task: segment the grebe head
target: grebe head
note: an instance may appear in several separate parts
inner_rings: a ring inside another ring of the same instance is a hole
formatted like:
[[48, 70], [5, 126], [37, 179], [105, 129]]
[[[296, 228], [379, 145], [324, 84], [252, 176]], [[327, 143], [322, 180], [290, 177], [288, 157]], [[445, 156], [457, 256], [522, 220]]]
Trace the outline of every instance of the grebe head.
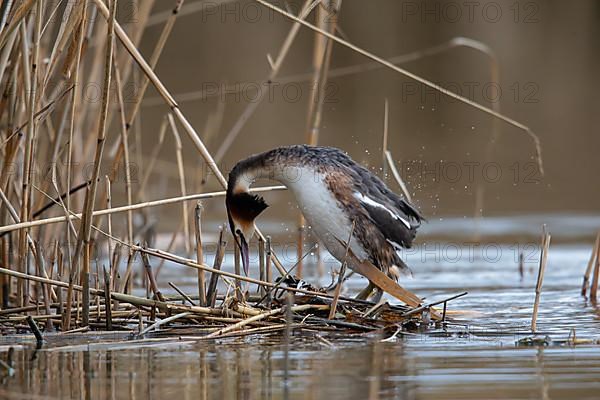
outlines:
[[268, 206], [262, 197], [248, 192], [250, 182], [244, 179], [238, 168], [234, 168], [230, 174], [226, 196], [226, 206], [230, 228], [236, 243], [240, 250], [244, 271], [248, 275], [249, 265], [249, 248], [248, 244], [255, 232], [255, 220], [257, 216], [265, 210]]

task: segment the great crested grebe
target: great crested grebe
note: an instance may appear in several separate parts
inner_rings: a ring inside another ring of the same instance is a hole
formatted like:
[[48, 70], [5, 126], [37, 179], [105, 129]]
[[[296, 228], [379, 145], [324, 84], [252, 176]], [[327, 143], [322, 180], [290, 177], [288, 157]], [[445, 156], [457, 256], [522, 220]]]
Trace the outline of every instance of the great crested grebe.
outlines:
[[[250, 186], [257, 178], [265, 178], [277, 181], [284, 185], [292, 192], [308, 224], [330, 253], [341, 262], [345, 259], [347, 242], [350, 237], [349, 248], [359, 261], [367, 260], [396, 282], [401, 272], [410, 271], [396, 252], [402, 248], [410, 248], [423, 217], [409, 202], [389, 189], [382, 180], [337, 148], [300, 145], [277, 148], [251, 156], [237, 163], [230, 173], [226, 197], [226, 204], [230, 228], [240, 249], [244, 270], [248, 273], [249, 261], [248, 243], [255, 231], [254, 219], [269, 206], [262, 197], [248, 192]], [[372, 281], [357, 297], [365, 300], [375, 290], [374, 298], [377, 302], [384, 292]], [[348, 262], [348, 267], [356, 269], [352, 262]]]

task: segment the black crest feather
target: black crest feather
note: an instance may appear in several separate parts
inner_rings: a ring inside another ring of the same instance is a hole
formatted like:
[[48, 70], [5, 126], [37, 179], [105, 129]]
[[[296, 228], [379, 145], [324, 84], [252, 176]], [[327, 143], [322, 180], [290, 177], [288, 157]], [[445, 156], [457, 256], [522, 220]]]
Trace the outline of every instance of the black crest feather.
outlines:
[[228, 207], [237, 214], [237, 216], [245, 220], [250, 221], [254, 220], [257, 216], [265, 210], [268, 206], [263, 197], [255, 194], [247, 193], [239, 193], [237, 194], [233, 194], [227, 197]]

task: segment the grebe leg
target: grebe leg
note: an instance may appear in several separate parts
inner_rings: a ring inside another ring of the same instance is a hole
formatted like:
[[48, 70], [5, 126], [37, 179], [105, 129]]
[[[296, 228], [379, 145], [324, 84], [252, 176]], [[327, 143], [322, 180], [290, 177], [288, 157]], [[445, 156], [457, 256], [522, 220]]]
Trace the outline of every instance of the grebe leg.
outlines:
[[373, 283], [369, 281], [369, 285], [367, 287], [360, 291], [356, 297], [356, 299], [363, 300], [367, 300], [372, 293], [373, 291], [376, 287]]

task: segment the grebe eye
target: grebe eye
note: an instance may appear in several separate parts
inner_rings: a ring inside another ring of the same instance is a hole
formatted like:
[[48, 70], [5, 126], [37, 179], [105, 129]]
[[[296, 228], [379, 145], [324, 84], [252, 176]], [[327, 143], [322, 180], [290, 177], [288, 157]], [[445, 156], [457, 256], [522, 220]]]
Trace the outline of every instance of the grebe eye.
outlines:
[[242, 233], [240, 229], [236, 229], [235, 233], [239, 235], [242, 235]]

